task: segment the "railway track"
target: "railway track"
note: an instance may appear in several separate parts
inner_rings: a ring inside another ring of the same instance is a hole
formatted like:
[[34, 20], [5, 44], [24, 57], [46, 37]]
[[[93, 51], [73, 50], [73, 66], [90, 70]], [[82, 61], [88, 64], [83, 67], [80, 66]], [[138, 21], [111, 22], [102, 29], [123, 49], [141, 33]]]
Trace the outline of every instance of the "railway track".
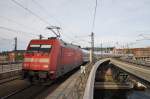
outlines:
[[24, 90], [23, 89], [28, 87], [30, 84], [26, 81], [19, 78], [15, 78], [17, 79], [11, 79], [7, 80], [9, 79], [5, 80], [7, 81], [1, 82], [0, 87], [0, 99], [3, 99], [4, 97], [4, 99], [9, 96], [11, 96], [11, 94], [14, 94], [20, 91], [20, 90]]
[[[73, 74], [77, 71], [78, 71], [79, 68], [76, 69], [60, 78], [54, 81], [49, 83], [48, 85], [46, 84], [47, 85], [43, 84], [28, 84], [30, 83], [26, 84], [28, 83], [24, 80], [20, 80], [22, 79], [18, 80], [10, 81], [10, 83], [7, 83], [7, 82], [0, 86], [1, 87], [0, 90], [4, 89], [5, 90], [7, 91], [3, 92], [0, 92], [0, 99], [21, 99], [19, 98], [24, 99], [43, 99], [50, 94], [62, 83]], [[7, 87], [5, 86], [9, 86]], [[6, 87], [6, 89], [4, 88]]]
[[3, 79], [0, 80], [0, 84], [4, 84], [18, 79], [21, 79], [21, 76], [16, 76], [12, 77]]
[[0, 99], [21, 99], [19, 98], [24, 99], [42, 99], [44, 98], [56, 89], [61, 83], [65, 81], [68, 77], [64, 77], [64, 78], [57, 80], [53, 82], [49, 83], [49, 85], [45, 84], [47, 85], [43, 84], [38, 84], [34, 85], [36, 84], [31, 84], [23, 88], [21, 88], [15, 91], [13, 91], [2, 97]]
[[7, 95], [0, 98], [1, 99], [7, 99], [12, 96], [20, 92], [22, 92], [22, 91], [31, 87], [31, 85], [28, 86], [19, 90], [17, 90]]
[[35, 97], [36, 97], [40, 94], [47, 90], [50, 86], [46, 86], [40, 85], [42, 86], [36, 85], [30, 85], [24, 88], [11, 93], [3, 97], [0, 98], [3, 99], [21, 99], [19, 98], [24, 99], [35, 99]]
[[24, 99], [42, 99], [55, 90], [64, 80], [60, 81], [52, 82], [48, 85], [38, 84], [34, 85], [36, 84], [31, 84], [25, 87], [18, 90], [12, 92], [2, 97], [0, 97], [0, 99], [21, 99], [19, 98]]

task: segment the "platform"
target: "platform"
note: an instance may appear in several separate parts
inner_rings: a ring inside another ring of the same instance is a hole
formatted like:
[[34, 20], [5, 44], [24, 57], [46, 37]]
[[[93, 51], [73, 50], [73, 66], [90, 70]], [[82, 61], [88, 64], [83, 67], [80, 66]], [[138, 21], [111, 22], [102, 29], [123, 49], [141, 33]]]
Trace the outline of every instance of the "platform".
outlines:
[[75, 94], [77, 93], [74, 93], [75, 85], [77, 79], [80, 75], [81, 74], [80, 71], [77, 71], [76, 73], [71, 76], [63, 83], [55, 90], [48, 96], [47, 95], [46, 99], [65, 99], [63, 98], [68, 99], [74, 99], [76, 98], [72, 97], [72, 94]]

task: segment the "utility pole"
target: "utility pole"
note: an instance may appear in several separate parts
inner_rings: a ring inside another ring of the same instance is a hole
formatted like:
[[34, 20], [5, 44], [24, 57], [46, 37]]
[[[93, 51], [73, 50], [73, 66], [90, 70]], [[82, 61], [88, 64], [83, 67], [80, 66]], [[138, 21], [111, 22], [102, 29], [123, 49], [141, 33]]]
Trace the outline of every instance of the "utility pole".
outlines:
[[14, 51], [17, 51], [17, 37], [15, 37], [14, 40], [15, 42]]
[[44, 37], [40, 34], [39, 37], [40, 40]]
[[90, 36], [91, 36], [91, 49], [90, 58], [90, 62], [93, 62], [94, 54], [94, 33], [92, 32]]
[[102, 45], [102, 41], [101, 44], [101, 59], [102, 57], [102, 50], [103, 52]]
[[91, 45], [93, 53], [94, 53], [94, 33], [92, 31], [91, 36]]

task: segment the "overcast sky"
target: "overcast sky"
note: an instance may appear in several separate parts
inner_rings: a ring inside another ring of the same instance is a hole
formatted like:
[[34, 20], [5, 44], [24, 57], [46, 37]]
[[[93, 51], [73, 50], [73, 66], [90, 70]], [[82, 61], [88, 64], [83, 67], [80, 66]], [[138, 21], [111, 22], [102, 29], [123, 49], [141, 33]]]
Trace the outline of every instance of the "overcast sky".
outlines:
[[[38, 38], [38, 35], [41, 34], [46, 37], [54, 35], [50, 31], [45, 28], [51, 25], [60, 26], [62, 29], [62, 39], [68, 42], [71, 42], [83, 46], [81, 47], [89, 46], [90, 37], [89, 36], [91, 32], [92, 23], [95, 3], [95, 0], [13, 0], [21, 4], [25, 8], [29, 10], [38, 16], [33, 15], [15, 3], [11, 0], [0, 0], [0, 51], [5, 50], [12, 50], [14, 45], [14, 37], [18, 37], [18, 49], [25, 49], [29, 41], [34, 38]], [[98, 0], [97, 12], [96, 17], [95, 23], [95, 27], [93, 31], [95, 34], [95, 45], [99, 47], [102, 41], [104, 47], [113, 46], [121, 47], [127, 45], [128, 42], [129, 47], [150, 47], [150, 40], [135, 41], [143, 38], [138, 35], [143, 34], [148, 38], [150, 38], [150, 0]]]

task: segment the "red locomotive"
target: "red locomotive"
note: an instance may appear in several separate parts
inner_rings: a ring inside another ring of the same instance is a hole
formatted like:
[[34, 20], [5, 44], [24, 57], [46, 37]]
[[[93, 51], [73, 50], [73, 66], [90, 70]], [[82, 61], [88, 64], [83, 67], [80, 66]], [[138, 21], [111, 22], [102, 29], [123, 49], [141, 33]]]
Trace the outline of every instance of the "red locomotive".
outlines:
[[27, 48], [27, 50], [24, 56], [23, 69], [24, 78], [27, 78], [31, 80], [31, 81], [35, 79], [40, 80], [38, 79], [43, 79], [45, 80], [50, 79], [52, 80], [57, 78], [65, 74], [70, 71], [79, 66], [83, 63], [83, 53], [80, 47], [78, 46], [66, 43], [63, 41], [55, 37], [51, 37], [53, 38], [38, 40], [31, 40]]

